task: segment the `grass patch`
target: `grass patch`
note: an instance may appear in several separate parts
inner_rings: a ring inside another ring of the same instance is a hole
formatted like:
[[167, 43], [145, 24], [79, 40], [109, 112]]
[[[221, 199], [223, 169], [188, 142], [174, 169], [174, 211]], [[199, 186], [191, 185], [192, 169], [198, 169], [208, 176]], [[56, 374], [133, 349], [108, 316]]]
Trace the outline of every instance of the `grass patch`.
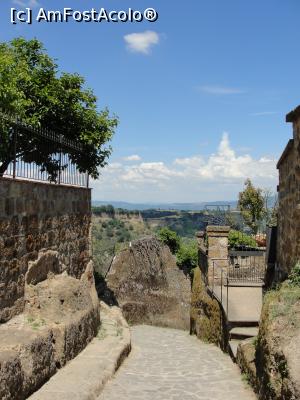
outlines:
[[104, 340], [106, 338], [107, 334], [107, 330], [103, 327], [102, 326], [98, 332], [96, 337], [100, 340]]
[[242, 380], [245, 384], [250, 385], [250, 375], [247, 373], [242, 373], [241, 376]]
[[31, 316], [28, 316], [27, 318], [27, 322], [31, 327], [33, 330], [37, 330], [46, 324], [46, 322], [43, 318], [41, 319], [37, 318], [37, 319]]

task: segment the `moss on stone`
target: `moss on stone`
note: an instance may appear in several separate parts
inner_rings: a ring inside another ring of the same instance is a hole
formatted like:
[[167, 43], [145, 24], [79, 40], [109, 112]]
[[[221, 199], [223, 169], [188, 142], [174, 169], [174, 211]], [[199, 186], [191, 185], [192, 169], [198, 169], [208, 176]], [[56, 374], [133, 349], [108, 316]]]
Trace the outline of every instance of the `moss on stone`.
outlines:
[[[281, 285], [279, 289], [270, 291], [265, 295], [260, 324], [259, 333], [255, 346], [250, 349], [246, 345], [241, 348], [238, 353], [238, 362], [242, 370], [248, 373], [253, 371], [251, 382], [258, 394], [260, 399], [267, 400], [287, 400], [300, 398], [300, 354], [299, 350], [300, 330], [300, 288], [290, 285], [286, 282]], [[253, 361], [254, 347], [255, 349], [255, 357]]]
[[225, 328], [225, 319], [220, 304], [209, 295], [206, 287], [203, 281], [199, 267], [194, 269], [192, 290], [191, 309], [191, 333], [196, 334], [198, 338], [206, 342], [213, 343], [219, 346], [224, 350], [227, 348], [227, 331]]

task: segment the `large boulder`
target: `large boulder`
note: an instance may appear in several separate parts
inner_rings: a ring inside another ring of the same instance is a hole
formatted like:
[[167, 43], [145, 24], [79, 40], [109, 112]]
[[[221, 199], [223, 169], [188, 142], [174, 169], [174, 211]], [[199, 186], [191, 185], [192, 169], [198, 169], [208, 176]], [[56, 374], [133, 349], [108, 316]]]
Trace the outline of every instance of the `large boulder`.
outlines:
[[126, 319], [132, 324], [138, 324], [142, 323], [188, 330], [189, 326], [190, 298], [191, 294], [190, 279], [176, 266], [176, 259], [171, 253], [168, 247], [164, 245], [154, 237], [146, 237], [130, 243], [129, 247], [118, 254], [114, 259], [107, 278], [107, 286], [122, 309]]

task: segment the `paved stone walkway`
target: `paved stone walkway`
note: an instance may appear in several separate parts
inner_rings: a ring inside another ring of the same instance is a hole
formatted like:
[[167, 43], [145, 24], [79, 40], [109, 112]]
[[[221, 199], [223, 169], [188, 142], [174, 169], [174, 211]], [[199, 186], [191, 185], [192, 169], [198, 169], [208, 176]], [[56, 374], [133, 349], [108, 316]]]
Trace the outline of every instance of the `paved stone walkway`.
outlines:
[[186, 332], [170, 329], [145, 326], [132, 327], [132, 351], [128, 358], [120, 368], [113, 379], [105, 387], [98, 400], [194, 400], [198, 399], [205, 400], [252, 400], [256, 398], [252, 391], [242, 379], [238, 367], [232, 363], [231, 359], [215, 346], [203, 343]]

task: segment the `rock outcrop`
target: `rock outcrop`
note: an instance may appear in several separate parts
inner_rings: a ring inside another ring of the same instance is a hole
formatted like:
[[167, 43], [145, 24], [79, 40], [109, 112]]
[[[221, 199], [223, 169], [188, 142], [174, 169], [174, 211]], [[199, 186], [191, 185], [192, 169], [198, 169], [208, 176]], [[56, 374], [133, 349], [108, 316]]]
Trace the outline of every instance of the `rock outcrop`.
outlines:
[[79, 280], [65, 272], [56, 274], [64, 268], [60, 264], [57, 251], [46, 251], [40, 253], [38, 259], [30, 264], [25, 279], [25, 308], [24, 313], [17, 316], [0, 326], [0, 398], [4, 400], [23, 400], [40, 387], [59, 369], [78, 354], [94, 337], [97, 333], [99, 322], [99, 303], [93, 279], [93, 266], [91, 261]]
[[260, 399], [265, 400], [293, 400], [300, 399], [300, 288], [295, 286], [294, 287], [284, 283], [279, 290], [272, 291], [266, 295], [262, 312], [259, 330], [259, 334], [255, 342], [245, 344], [238, 349], [238, 362], [243, 372], [247, 374]]
[[153, 237], [145, 237], [145, 238], [132, 242], [129, 247], [118, 254], [113, 261], [111, 268], [107, 277], [107, 286], [122, 309], [125, 317], [130, 324], [140, 324], [142, 323], [189, 330], [190, 298], [191, 294], [190, 281], [176, 265], [176, 259], [171, 253], [168, 247], [163, 244]]
[[77, 357], [72, 360], [63, 368], [59, 371], [39, 390], [29, 397], [28, 400], [65, 399], [95, 400], [102, 391], [105, 385], [113, 376], [122, 363], [131, 351], [131, 340], [130, 329], [122, 314], [121, 310], [117, 307], [109, 307], [101, 301], [100, 314], [101, 312], [101, 326], [96, 336]]
[[192, 290], [191, 311], [191, 333], [196, 334], [198, 338], [206, 342], [213, 343], [217, 345], [224, 350], [227, 350], [228, 338], [225, 316], [221, 306], [216, 299], [212, 298], [208, 292], [207, 288], [202, 279], [200, 268], [198, 267], [194, 269]]

